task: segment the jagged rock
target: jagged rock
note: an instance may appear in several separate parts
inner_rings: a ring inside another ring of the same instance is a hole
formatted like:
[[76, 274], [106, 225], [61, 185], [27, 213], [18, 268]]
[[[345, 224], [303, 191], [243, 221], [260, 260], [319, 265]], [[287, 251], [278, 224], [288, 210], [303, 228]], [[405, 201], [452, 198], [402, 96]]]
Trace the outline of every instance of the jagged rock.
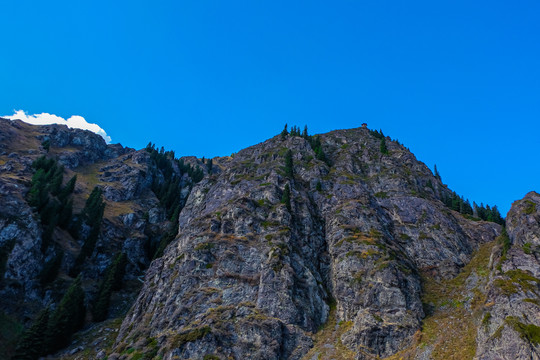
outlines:
[[[7, 312], [20, 311], [27, 317], [33, 312], [21, 306], [20, 300], [25, 298], [34, 302], [40, 299], [39, 283], [37, 279], [43, 265], [44, 257], [40, 250], [41, 244], [41, 229], [28, 205], [18, 196], [20, 189], [16, 187], [11, 187], [10, 191], [2, 191], [0, 211], [0, 247], [6, 250], [8, 255], [5, 261], [5, 270], [0, 281], [0, 296], [2, 300], [2, 309]], [[10, 186], [0, 186], [5, 189]], [[4, 183], [0, 178], [0, 184]]]
[[508, 214], [506, 221], [508, 233], [511, 243], [504, 255], [504, 244], [493, 254], [495, 258], [491, 275], [491, 280], [487, 290], [488, 294], [484, 311], [484, 322], [478, 329], [478, 340], [477, 359], [482, 360], [500, 359], [505, 360], [515, 359], [519, 360], [540, 358], [540, 210], [540, 195], [535, 192], [530, 192], [521, 200], [514, 202]]
[[[82, 267], [83, 283], [90, 304], [106, 269], [118, 251], [125, 251], [129, 261], [125, 279], [135, 279], [145, 270], [153, 256], [149, 251], [159, 243], [170, 224], [159, 201], [151, 190], [153, 174], [162, 177], [145, 150], [137, 151], [118, 145], [107, 145], [101, 137], [91, 132], [58, 125], [36, 126], [0, 118], [0, 165], [0, 246], [5, 252], [5, 267], [0, 284], [0, 310], [23, 322], [34, 317], [45, 305], [55, 305], [70, 280], [57, 281], [54, 286], [40, 284], [40, 274], [46, 262], [52, 260], [60, 249], [64, 251], [59, 278], [69, 280], [68, 274], [88, 234], [91, 228], [83, 223], [77, 239], [64, 229], [56, 228], [53, 236], [55, 245], [42, 253], [41, 248], [42, 227], [37, 212], [28, 205], [26, 199], [33, 173], [31, 163], [43, 154], [53, 158], [65, 167], [64, 182], [68, 181], [71, 176], [78, 175], [73, 198], [75, 214], [80, 211], [94, 186], [99, 186], [103, 189], [106, 206], [100, 234], [94, 250]], [[50, 144], [48, 154], [42, 145], [47, 139]], [[152, 216], [144, 215], [151, 209]]]
[[[221, 171], [199, 183], [193, 190], [179, 218], [180, 229], [177, 240], [168, 247], [163, 257], [153, 262], [146, 275], [145, 284], [137, 301], [125, 320], [117, 340], [119, 347], [133, 337], [155, 337], [160, 339], [160, 350], [165, 357], [197, 358], [216, 353], [237, 358], [299, 358], [308, 351], [310, 333], [326, 322], [330, 304], [336, 299], [338, 320], [352, 322], [352, 327], [341, 338], [342, 343], [361, 359], [394, 354], [409, 343], [424, 315], [420, 297], [422, 289], [418, 270], [430, 270], [436, 277], [451, 278], [467, 263], [478, 246], [494, 239], [501, 229], [495, 224], [468, 220], [444, 206], [440, 198], [449, 191], [431, 173], [427, 167], [400, 145], [387, 141], [390, 156], [380, 154], [378, 140], [373, 138], [365, 128], [322, 134], [321, 140], [332, 167], [318, 160], [307, 141], [299, 137], [275, 138], [241, 151], [232, 159], [221, 162]], [[295, 179], [288, 179], [283, 169], [286, 149], [292, 149]], [[281, 201], [286, 183], [291, 189], [291, 212]], [[258, 334], [254, 343], [250, 334]], [[264, 355], [253, 349], [264, 349]], [[271, 329], [291, 329], [286, 332]]]

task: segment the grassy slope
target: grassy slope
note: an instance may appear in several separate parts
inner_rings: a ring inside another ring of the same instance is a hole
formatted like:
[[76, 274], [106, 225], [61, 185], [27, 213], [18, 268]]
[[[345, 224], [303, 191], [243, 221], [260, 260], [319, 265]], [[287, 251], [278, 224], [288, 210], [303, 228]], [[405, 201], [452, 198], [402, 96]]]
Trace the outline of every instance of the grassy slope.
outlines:
[[330, 312], [329, 317], [326, 323], [314, 336], [314, 346], [303, 358], [304, 360], [319, 359], [347, 360], [351, 360], [355, 359], [355, 354], [344, 346], [341, 342], [340, 337], [352, 326], [352, 322], [337, 322], [336, 315], [336, 310], [335, 306], [332, 306]]
[[481, 246], [469, 264], [463, 268], [459, 275], [453, 279], [438, 281], [428, 277], [424, 277], [424, 290], [423, 301], [427, 308], [431, 310], [423, 321], [422, 331], [416, 334], [415, 340], [410, 347], [386, 359], [389, 360], [400, 360], [415, 359], [419, 354], [429, 355], [425, 358], [447, 360], [447, 359], [466, 360], [473, 359], [475, 355], [477, 329], [482, 319], [480, 319], [486, 296], [483, 291], [489, 275], [488, 266], [491, 252], [496, 243], [492, 242]]

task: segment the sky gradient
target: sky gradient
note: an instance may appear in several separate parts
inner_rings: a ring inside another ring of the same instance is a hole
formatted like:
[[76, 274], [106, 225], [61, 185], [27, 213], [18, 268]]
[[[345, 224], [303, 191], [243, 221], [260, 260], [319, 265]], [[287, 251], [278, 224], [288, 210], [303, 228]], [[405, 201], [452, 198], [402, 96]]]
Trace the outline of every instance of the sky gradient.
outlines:
[[540, 169], [538, 165], [540, 121], [540, 3], [536, 1], [462, 1], [444, 2], [422, 1], [267, 1], [128, 1], [107, 2], [47, 1], [2, 1], [0, 10], [4, 15], [0, 37], [4, 54], [0, 58], [0, 115], [12, 115], [16, 109], [32, 114], [49, 113], [67, 119], [76, 114], [104, 129], [114, 142], [140, 149], [150, 141], [182, 155], [212, 156], [227, 155], [279, 133], [285, 123], [308, 126], [311, 134], [343, 128], [357, 127], [364, 122], [403, 143], [431, 168], [436, 163], [445, 184], [472, 201], [497, 204], [504, 214], [512, 202], [531, 190], [540, 191]]

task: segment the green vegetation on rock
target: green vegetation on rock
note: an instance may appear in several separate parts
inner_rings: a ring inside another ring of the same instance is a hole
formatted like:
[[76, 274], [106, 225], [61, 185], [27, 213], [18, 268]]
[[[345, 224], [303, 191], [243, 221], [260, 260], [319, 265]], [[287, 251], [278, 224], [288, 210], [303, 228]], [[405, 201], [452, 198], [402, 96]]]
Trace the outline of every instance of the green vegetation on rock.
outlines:
[[202, 326], [204, 327], [199, 327], [186, 332], [175, 335], [172, 340], [172, 347], [179, 348], [185, 344], [190, 342], [194, 342], [205, 337], [207, 334], [211, 333], [211, 328], [208, 326]]
[[96, 186], [88, 198], [84, 208], [79, 218], [75, 232], [78, 236], [81, 233], [80, 228], [84, 222], [86, 224], [91, 228], [76, 259], [74, 265], [70, 270], [70, 276], [74, 277], [78, 275], [86, 258], [92, 255], [100, 233], [102, 220], [105, 208], [105, 204], [103, 200], [102, 189]]
[[286, 184], [285, 186], [281, 200], [281, 203], [285, 204], [288, 210], [291, 211], [291, 193], [290, 189], [289, 184]]
[[102, 321], [106, 319], [112, 292], [121, 288], [127, 262], [127, 256], [123, 253], [121, 253], [116, 256], [108, 267], [102, 280], [92, 309], [93, 321]]
[[530, 215], [536, 212], [536, 204], [533, 202], [529, 200], [526, 200], [524, 201], [526, 205], [524, 210], [525, 214]]
[[63, 188], [62, 186], [64, 169], [55, 159], [43, 156], [33, 161], [32, 166], [34, 172], [27, 198], [29, 205], [33, 207], [39, 214], [43, 229], [41, 249], [44, 253], [52, 243], [53, 233], [57, 225], [67, 229], [71, 222], [73, 204], [71, 196], [75, 186], [76, 176], [72, 177]]
[[510, 316], [506, 318], [506, 321], [515, 331], [519, 333], [521, 338], [534, 346], [540, 345], [540, 327], [533, 324], [527, 324], [520, 321], [517, 317]]

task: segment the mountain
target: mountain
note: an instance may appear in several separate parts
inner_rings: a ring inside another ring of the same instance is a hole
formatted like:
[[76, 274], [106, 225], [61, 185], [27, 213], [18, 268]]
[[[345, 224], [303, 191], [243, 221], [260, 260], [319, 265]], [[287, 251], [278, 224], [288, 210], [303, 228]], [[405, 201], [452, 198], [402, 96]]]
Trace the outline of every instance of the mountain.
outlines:
[[[180, 158], [151, 144], [139, 152], [119, 145], [106, 145], [98, 135], [61, 126], [32, 126], [25, 123], [0, 119], [0, 221], [2, 320], [2, 341], [6, 356], [21, 353], [21, 340], [37, 338], [39, 312], [48, 306], [56, 319], [78, 274], [85, 297], [86, 319], [69, 346], [53, 355], [58, 358], [159, 359], [527, 359], [540, 357], [540, 295], [540, 195], [532, 192], [512, 205], [505, 224], [495, 208], [471, 208], [400, 143], [366, 127], [310, 136], [295, 128], [230, 156], [212, 159]], [[60, 212], [66, 208], [67, 199], [73, 199], [72, 216], [61, 224], [43, 213], [50, 206]], [[40, 179], [53, 179], [63, 172], [62, 185], [41, 185]], [[43, 281], [43, 273], [57, 258], [58, 270]], [[73, 194], [62, 196], [72, 176], [77, 175]], [[125, 274], [116, 270], [125, 256]], [[104, 322], [97, 315], [105, 302]], [[99, 218], [100, 198], [105, 207]]]

